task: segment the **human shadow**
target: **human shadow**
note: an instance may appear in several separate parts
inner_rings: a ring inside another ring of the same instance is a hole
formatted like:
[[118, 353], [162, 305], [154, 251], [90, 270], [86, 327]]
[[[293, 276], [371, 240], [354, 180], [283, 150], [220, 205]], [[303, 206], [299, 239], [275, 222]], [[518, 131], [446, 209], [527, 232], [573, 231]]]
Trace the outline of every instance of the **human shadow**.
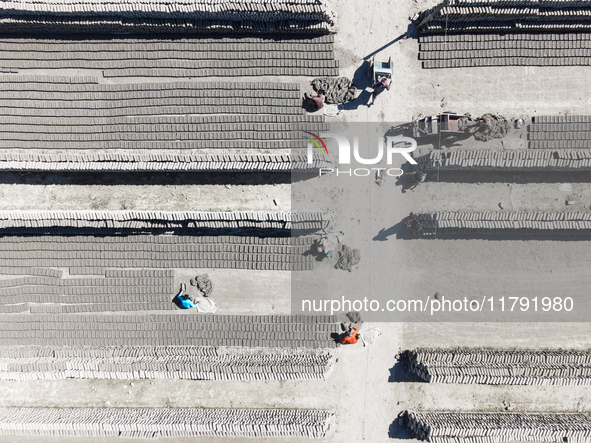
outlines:
[[397, 361], [393, 367], [389, 369], [390, 374], [388, 379], [388, 383], [414, 383], [423, 382], [425, 381], [415, 374], [410, 371], [408, 355], [408, 351], [405, 351], [397, 355]]
[[406, 193], [415, 183], [414, 175], [403, 175], [405, 174], [398, 176], [395, 183], [395, 186], [401, 186], [401, 191], [402, 193]]
[[404, 223], [402, 221], [395, 224], [389, 228], [383, 228], [371, 239], [374, 241], [387, 241], [389, 236], [396, 235], [396, 238], [400, 238], [406, 234], [407, 229]]
[[355, 99], [343, 104], [339, 106], [340, 109], [345, 110], [355, 110], [362, 106], [368, 106], [369, 99], [372, 93], [364, 89], [363, 89], [359, 95]]
[[370, 67], [370, 63], [368, 60], [364, 60], [361, 66], [357, 68], [353, 76], [352, 82], [357, 89], [362, 90], [368, 87], [372, 86], [371, 79]]
[[399, 439], [414, 439], [411, 429], [410, 431], [406, 426], [399, 424], [399, 420], [397, 419], [391, 423], [388, 430], [388, 438]]
[[178, 309], [185, 309], [182, 305], [181, 301], [177, 295], [174, 295], [176, 296], [172, 299], [172, 303], [175, 304]]
[[328, 256], [323, 252], [319, 252], [316, 244], [312, 244], [309, 249], [302, 254], [302, 256], [307, 257], [311, 256], [315, 258], [315, 261], [320, 262], [322, 262]]
[[341, 335], [340, 333], [332, 332], [330, 336], [332, 340], [334, 340], [336, 344], [341, 344]]

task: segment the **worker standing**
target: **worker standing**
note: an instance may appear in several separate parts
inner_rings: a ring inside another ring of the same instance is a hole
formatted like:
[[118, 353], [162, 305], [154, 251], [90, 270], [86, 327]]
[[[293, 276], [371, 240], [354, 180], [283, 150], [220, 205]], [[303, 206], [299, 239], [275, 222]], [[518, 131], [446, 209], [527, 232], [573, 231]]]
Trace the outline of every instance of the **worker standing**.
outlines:
[[403, 175], [410, 175], [414, 176], [415, 183], [410, 187], [411, 192], [413, 190], [419, 185], [425, 182], [427, 174], [424, 172], [420, 170], [415, 170], [417, 171], [404, 173]]
[[368, 107], [371, 107], [374, 102], [375, 104], [376, 97], [380, 94], [385, 90], [390, 90], [390, 83], [388, 83], [388, 79], [385, 75], [381, 80], [372, 86], [373, 92], [370, 97], [369, 104], [368, 102]]

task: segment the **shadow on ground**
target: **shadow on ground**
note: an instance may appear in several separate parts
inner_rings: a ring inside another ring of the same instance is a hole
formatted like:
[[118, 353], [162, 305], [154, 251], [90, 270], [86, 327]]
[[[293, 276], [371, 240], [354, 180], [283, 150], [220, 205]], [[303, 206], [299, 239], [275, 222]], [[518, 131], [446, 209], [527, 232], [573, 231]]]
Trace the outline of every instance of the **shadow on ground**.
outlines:
[[291, 174], [287, 172], [279, 172], [275, 173], [269, 172], [239, 172], [235, 173], [225, 172], [167, 172], [65, 172], [61, 173], [51, 172], [8, 172], [0, 174], [0, 184], [18, 184], [41, 185], [53, 184], [60, 185], [166, 185], [212, 185], [221, 184], [244, 185], [275, 184], [285, 184], [291, 182]]
[[391, 423], [388, 430], [388, 434], [389, 438], [398, 439], [414, 439], [414, 438], [410, 430], [405, 426], [399, 424], [397, 419]]
[[[400, 186], [402, 191], [400, 192], [405, 193], [410, 190], [410, 188], [414, 185], [415, 181], [414, 175], [402, 175], [396, 178], [395, 186]], [[429, 174], [428, 172], [427, 175], [426, 181], [430, 179]]]
[[389, 383], [412, 383], [425, 382], [420, 377], [413, 373], [409, 369], [409, 363], [408, 359], [407, 350], [397, 356], [397, 362], [393, 367], [389, 369], [390, 374], [388, 380]]
[[416, 39], [419, 37], [420, 33], [416, 23], [412, 21], [408, 26], [406, 32], [400, 35], [394, 39], [366, 55], [363, 59], [367, 61], [372, 57], [376, 55], [380, 52], [386, 49], [397, 42], [403, 39], [410, 38]]
[[513, 183], [517, 184], [540, 183], [591, 183], [591, 174], [588, 172], [551, 172], [543, 171], [521, 172], [515, 171], [511, 172], [491, 171], [439, 171], [435, 170], [427, 170], [427, 181], [431, 182], [436, 181], [447, 183]]
[[498, 241], [558, 241], [562, 242], [575, 241], [591, 241], [591, 232], [580, 232], [573, 230], [572, 232], [559, 234], [551, 234], [547, 232], [542, 232], [533, 234], [515, 233], [508, 232], [506, 233], [470, 233], [448, 234], [426, 234], [422, 236], [415, 237], [411, 236], [402, 239], [419, 239], [417, 238], [444, 240], [475, 240]]
[[401, 221], [394, 225], [389, 228], [383, 228], [379, 231], [377, 235], [372, 238], [373, 241], [388, 241], [390, 236], [395, 235], [395, 239], [403, 238], [406, 236], [412, 236], [412, 232], [406, 232], [409, 231], [405, 224]]

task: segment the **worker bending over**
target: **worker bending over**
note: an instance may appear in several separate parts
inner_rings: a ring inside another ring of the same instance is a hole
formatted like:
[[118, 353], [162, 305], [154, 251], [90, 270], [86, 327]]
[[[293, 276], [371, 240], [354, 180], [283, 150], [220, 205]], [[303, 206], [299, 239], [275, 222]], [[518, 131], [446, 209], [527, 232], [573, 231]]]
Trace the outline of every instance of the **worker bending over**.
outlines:
[[349, 326], [348, 330], [344, 333], [341, 344], [355, 344], [357, 343], [359, 338], [360, 338], [359, 331], [358, 329], [352, 326]]
[[181, 305], [184, 309], [189, 309], [197, 306], [199, 302], [193, 301], [187, 293], [184, 293], [185, 288], [186, 290], [186, 285], [183, 283], [181, 283], [181, 288], [179, 293], [177, 294], [176, 298], [178, 298]]

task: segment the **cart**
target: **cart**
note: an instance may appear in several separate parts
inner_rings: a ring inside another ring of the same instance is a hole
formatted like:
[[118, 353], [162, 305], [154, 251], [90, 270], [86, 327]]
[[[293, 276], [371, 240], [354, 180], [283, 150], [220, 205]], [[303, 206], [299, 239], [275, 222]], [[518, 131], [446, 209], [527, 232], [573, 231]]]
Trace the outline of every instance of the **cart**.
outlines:
[[445, 112], [435, 116], [421, 118], [421, 114], [412, 122], [413, 137], [417, 138], [440, 135], [445, 136], [450, 136], [462, 134], [466, 132], [459, 129], [459, 120], [465, 116], [452, 112]]
[[374, 56], [371, 60], [369, 67], [369, 74], [372, 80], [372, 84], [374, 84], [381, 80], [384, 76], [391, 80], [392, 76], [392, 64], [391, 57], [385, 62], [376, 61]]

